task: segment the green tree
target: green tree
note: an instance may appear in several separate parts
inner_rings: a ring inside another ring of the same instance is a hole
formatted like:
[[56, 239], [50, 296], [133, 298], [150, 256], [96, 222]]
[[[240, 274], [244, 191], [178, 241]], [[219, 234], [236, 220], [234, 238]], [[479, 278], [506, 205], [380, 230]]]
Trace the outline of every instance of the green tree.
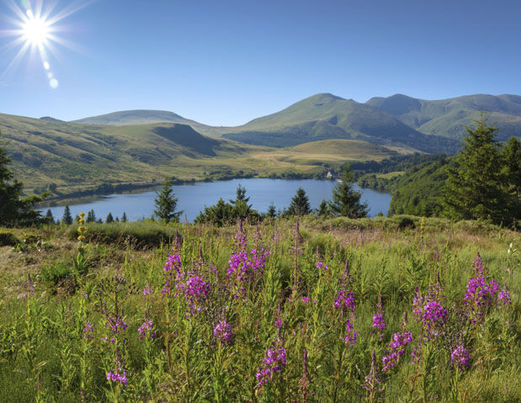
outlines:
[[486, 118], [482, 117], [474, 129], [467, 127], [462, 149], [455, 158], [455, 165], [448, 167], [446, 183], [444, 187], [442, 201], [445, 208], [445, 214], [454, 219], [492, 219], [494, 223], [510, 222], [508, 210], [508, 195], [505, 189], [499, 146], [495, 139], [497, 128], [486, 125]]
[[53, 224], [54, 222], [54, 218], [51, 210], [49, 209], [48, 209], [45, 216], [45, 221], [48, 223]]
[[309, 200], [306, 194], [305, 190], [299, 187], [295, 195], [292, 199], [290, 205], [285, 213], [289, 215], [299, 216], [303, 216], [311, 213], [310, 205]]
[[14, 174], [9, 168], [10, 159], [4, 149], [0, 146], [0, 225], [8, 226], [19, 225], [30, 225], [39, 222], [41, 218], [40, 212], [34, 209], [35, 204], [42, 200], [46, 195], [22, 198], [23, 188], [23, 183], [14, 179]]
[[329, 217], [331, 214], [329, 203], [325, 200], [322, 200], [322, 201], [317, 212], [317, 215], [320, 217]]
[[96, 221], [96, 217], [95, 213], [93, 209], [92, 209], [87, 213], [87, 217], [86, 222], [89, 223], [95, 223]]
[[112, 212], [109, 212], [106, 218], [105, 223], [109, 224], [114, 222], [114, 219], [111, 213]]
[[198, 223], [212, 223], [218, 226], [223, 226], [232, 223], [234, 219], [233, 212], [233, 207], [230, 203], [226, 203], [221, 197], [217, 203], [217, 204], [209, 207], [205, 207], [203, 211], [196, 217], [195, 222]]
[[125, 222], [124, 223], [128, 221], [127, 216], [125, 212], [124, 211], [121, 218], [121, 222]]
[[503, 147], [501, 151], [501, 155], [503, 162], [503, 175], [506, 182], [507, 190], [512, 198], [513, 207], [518, 213], [518, 215], [521, 214], [520, 208], [521, 198], [521, 141], [515, 137], [511, 137]]
[[174, 193], [172, 184], [170, 179], [166, 179], [163, 184], [162, 188], [157, 194], [155, 200], [155, 206], [154, 215], [161, 220], [167, 223], [172, 221], [179, 222], [179, 217], [183, 211], [176, 211], [178, 199], [176, 198]]
[[72, 219], [71, 210], [69, 207], [70, 206], [65, 206], [65, 210], [63, 210], [62, 224], [69, 225], [73, 224], [72, 223]]
[[349, 165], [346, 165], [341, 177], [341, 182], [337, 184], [333, 190], [332, 196], [333, 200], [330, 204], [330, 210], [332, 215], [339, 216], [344, 216], [350, 218], [361, 218], [367, 216], [367, 204], [361, 202], [361, 193], [353, 189], [354, 183], [354, 175], [351, 173]]
[[275, 205], [272, 203], [271, 203], [268, 208], [266, 215], [266, 217], [271, 218], [273, 219], [277, 217], [277, 211]]

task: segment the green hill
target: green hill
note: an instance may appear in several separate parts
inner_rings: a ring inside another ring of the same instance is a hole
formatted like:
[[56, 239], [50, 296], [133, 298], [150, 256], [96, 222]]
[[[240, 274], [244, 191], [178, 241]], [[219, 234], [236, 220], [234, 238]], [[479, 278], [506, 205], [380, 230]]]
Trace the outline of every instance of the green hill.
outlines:
[[368, 105], [345, 99], [329, 94], [318, 94], [300, 101], [277, 113], [256, 119], [242, 126], [229, 129], [222, 133], [223, 137], [250, 144], [265, 145], [280, 147], [290, 146], [308, 142], [329, 139], [358, 139], [377, 144], [386, 145], [404, 146], [409, 148], [426, 152], [454, 152], [458, 144], [450, 140], [424, 135], [390, 115]]
[[514, 95], [501, 95], [497, 96], [480, 94], [433, 101], [413, 98], [400, 94], [385, 98], [379, 97], [370, 99], [366, 104], [395, 117], [405, 124], [425, 134], [440, 136], [456, 139], [461, 139], [465, 133], [464, 126], [472, 126], [475, 120], [479, 119], [483, 111], [489, 119], [489, 123], [499, 127], [498, 140], [505, 140], [512, 136], [521, 137], [521, 97]]

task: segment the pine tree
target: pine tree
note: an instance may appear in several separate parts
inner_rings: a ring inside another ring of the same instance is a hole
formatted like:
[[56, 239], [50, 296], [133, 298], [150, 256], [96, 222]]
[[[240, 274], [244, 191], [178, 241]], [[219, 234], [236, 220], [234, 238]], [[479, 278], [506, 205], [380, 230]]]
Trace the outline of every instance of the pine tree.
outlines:
[[286, 213], [289, 215], [301, 216], [306, 215], [311, 213], [310, 205], [309, 200], [303, 188], [298, 188], [296, 193], [291, 202], [288, 208]]
[[161, 220], [167, 223], [172, 221], [179, 222], [179, 217], [182, 211], [176, 211], [178, 199], [176, 198], [171, 184], [171, 180], [167, 179], [164, 183], [162, 189], [157, 193], [155, 201], [155, 206], [154, 215]]
[[48, 209], [45, 216], [45, 221], [48, 223], [53, 224], [54, 222], [54, 218], [51, 209]]
[[508, 203], [508, 195], [505, 189], [503, 175], [501, 171], [501, 161], [498, 144], [495, 139], [497, 128], [486, 125], [486, 120], [483, 116], [474, 129], [467, 127], [462, 149], [455, 158], [455, 166], [448, 168], [448, 175], [443, 192], [443, 203], [445, 207], [445, 214], [454, 219], [492, 219], [494, 223], [509, 222]]
[[320, 217], [326, 217], [330, 216], [330, 208], [329, 204], [326, 200], [322, 200], [322, 201], [317, 212], [317, 215]]
[[332, 215], [339, 216], [344, 216], [350, 218], [361, 218], [367, 216], [367, 204], [361, 202], [361, 193], [353, 189], [354, 177], [350, 170], [349, 165], [346, 165], [342, 174], [341, 183], [338, 183], [333, 190], [333, 199], [330, 204], [330, 208]]
[[114, 221], [114, 219], [111, 213], [112, 212], [109, 212], [106, 218], [105, 223], [110, 224], [108, 223], [113, 223]]
[[127, 216], [125, 212], [124, 211], [121, 218], [121, 222], [125, 222], [124, 223], [128, 221]]
[[95, 223], [96, 221], [96, 217], [95, 213], [93, 209], [92, 209], [88, 212], [86, 222], [89, 223]]
[[44, 196], [34, 196], [22, 198], [23, 187], [23, 183], [14, 179], [14, 174], [9, 168], [10, 159], [4, 149], [0, 146], [0, 225], [10, 226], [15, 225], [30, 225], [38, 222], [41, 218], [39, 211], [34, 210], [34, 205], [38, 202], [42, 200]]
[[69, 206], [67, 206], [69, 205], [65, 206], [64, 213], [62, 219], [62, 224], [69, 225], [70, 225], [73, 223], [73, 219], [71, 214]]
[[273, 219], [277, 217], [277, 213], [275, 205], [273, 203], [269, 205], [266, 215], [269, 218], [273, 218]]
[[517, 219], [521, 219], [521, 144], [520, 140], [514, 137], [511, 137], [501, 150], [501, 155], [503, 162], [503, 168], [502, 172], [506, 185], [506, 189], [510, 197], [509, 203], [510, 205], [509, 209], [513, 214], [513, 218]]

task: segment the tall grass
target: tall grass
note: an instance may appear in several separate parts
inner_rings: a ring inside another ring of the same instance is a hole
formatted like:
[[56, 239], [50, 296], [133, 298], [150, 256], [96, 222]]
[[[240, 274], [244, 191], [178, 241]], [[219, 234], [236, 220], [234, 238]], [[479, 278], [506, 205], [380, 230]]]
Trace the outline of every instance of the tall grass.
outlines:
[[[517, 234], [493, 227], [480, 231], [451, 226], [440, 230], [436, 220], [399, 231], [399, 221], [360, 222], [363, 228], [352, 229], [352, 224], [338, 220], [323, 222], [310, 219], [298, 224], [293, 221], [277, 221], [266, 225], [217, 228], [209, 226], [111, 225], [89, 226], [85, 254], [86, 274], [75, 272], [73, 262], [76, 245], [61, 229], [46, 229], [40, 244], [17, 250], [3, 248], [1, 252], [24, 264], [37, 257], [41, 268], [28, 277], [22, 270], [1, 279], [18, 292], [4, 293], [0, 307], [0, 397], [2, 401], [118, 401], [122, 400], [187, 401], [308, 401], [413, 400], [512, 401], [521, 399], [521, 382], [516, 374], [521, 365], [520, 276]], [[474, 305], [467, 288], [469, 279], [479, 277], [474, 262], [477, 252], [481, 252], [485, 282], [496, 281], [500, 287]], [[511, 302], [498, 298], [504, 284], [509, 289]], [[374, 314], [382, 315], [386, 327], [373, 327]], [[453, 353], [460, 346], [469, 353], [458, 362]], [[431, 319], [429, 308], [439, 304], [439, 316]]]

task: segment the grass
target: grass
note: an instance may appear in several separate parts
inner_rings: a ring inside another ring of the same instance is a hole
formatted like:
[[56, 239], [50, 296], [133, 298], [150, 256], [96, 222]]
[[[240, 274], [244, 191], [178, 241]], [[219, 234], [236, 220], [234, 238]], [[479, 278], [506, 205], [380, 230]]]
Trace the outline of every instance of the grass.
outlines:
[[[17, 245], [0, 247], [0, 321], [0, 397], [1, 401], [56, 400], [117, 401], [121, 400], [274, 401], [447, 400], [468, 401], [518, 401], [521, 397], [521, 382], [517, 381], [517, 370], [521, 364], [520, 324], [521, 262], [519, 234], [481, 222], [453, 223], [445, 220], [402, 217], [353, 220], [341, 218], [322, 220], [311, 216], [301, 219], [298, 234], [293, 220], [278, 220], [257, 226], [227, 227], [133, 223], [87, 226], [88, 244], [79, 249], [75, 227], [52, 226], [30, 229], [0, 229], [17, 240]], [[462, 302], [477, 251], [481, 254], [487, 277], [509, 287], [513, 304], [492, 306], [481, 322], [469, 323], [469, 309]], [[416, 286], [425, 297], [440, 278], [440, 302], [449, 312], [436, 338], [412, 315], [412, 305]], [[382, 358], [390, 353], [393, 333], [411, 331], [412, 340], [391, 370], [385, 372]], [[469, 367], [458, 368], [451, 361], [451, 352], [460, 344], [470, 351]], [[370, 326], [381, 294], [386, 328], [380, 333]], [[354, 294], [355, 308], [334, 309], [340, 291]], [[353, 324], [358, 336], [354, 344], [345, 342], [347, 322]], [[214, 333], [217, 323], [233, 333], [229, 343]], [[257, 268], [238, 276], [233, 260]], [[107, 379], [107, 372], [125, 374], [128, 384]], [[164, 263], [177, 254], [179, 274]], [[265, 362], [269, 348], [279, 368]], [[411, 357], [412, 348], [423, 353], [418, 364]], [[402, 219], [409, 218], [415, 225], [400, 230]], [[251, 248], [270, 251], [265, 260]], [[245, 255], [233, 255], [244, 249], [239, 239], [246, 239]], [[85, 274], [80, 275], [75, 262], [82, 262]], [[409, 313], [405, 329], [402, 324], [404, 312]], [[269, 379], [256, 374], [271, 373]], [[165, 280], [173, 291], [167, 293]]]

